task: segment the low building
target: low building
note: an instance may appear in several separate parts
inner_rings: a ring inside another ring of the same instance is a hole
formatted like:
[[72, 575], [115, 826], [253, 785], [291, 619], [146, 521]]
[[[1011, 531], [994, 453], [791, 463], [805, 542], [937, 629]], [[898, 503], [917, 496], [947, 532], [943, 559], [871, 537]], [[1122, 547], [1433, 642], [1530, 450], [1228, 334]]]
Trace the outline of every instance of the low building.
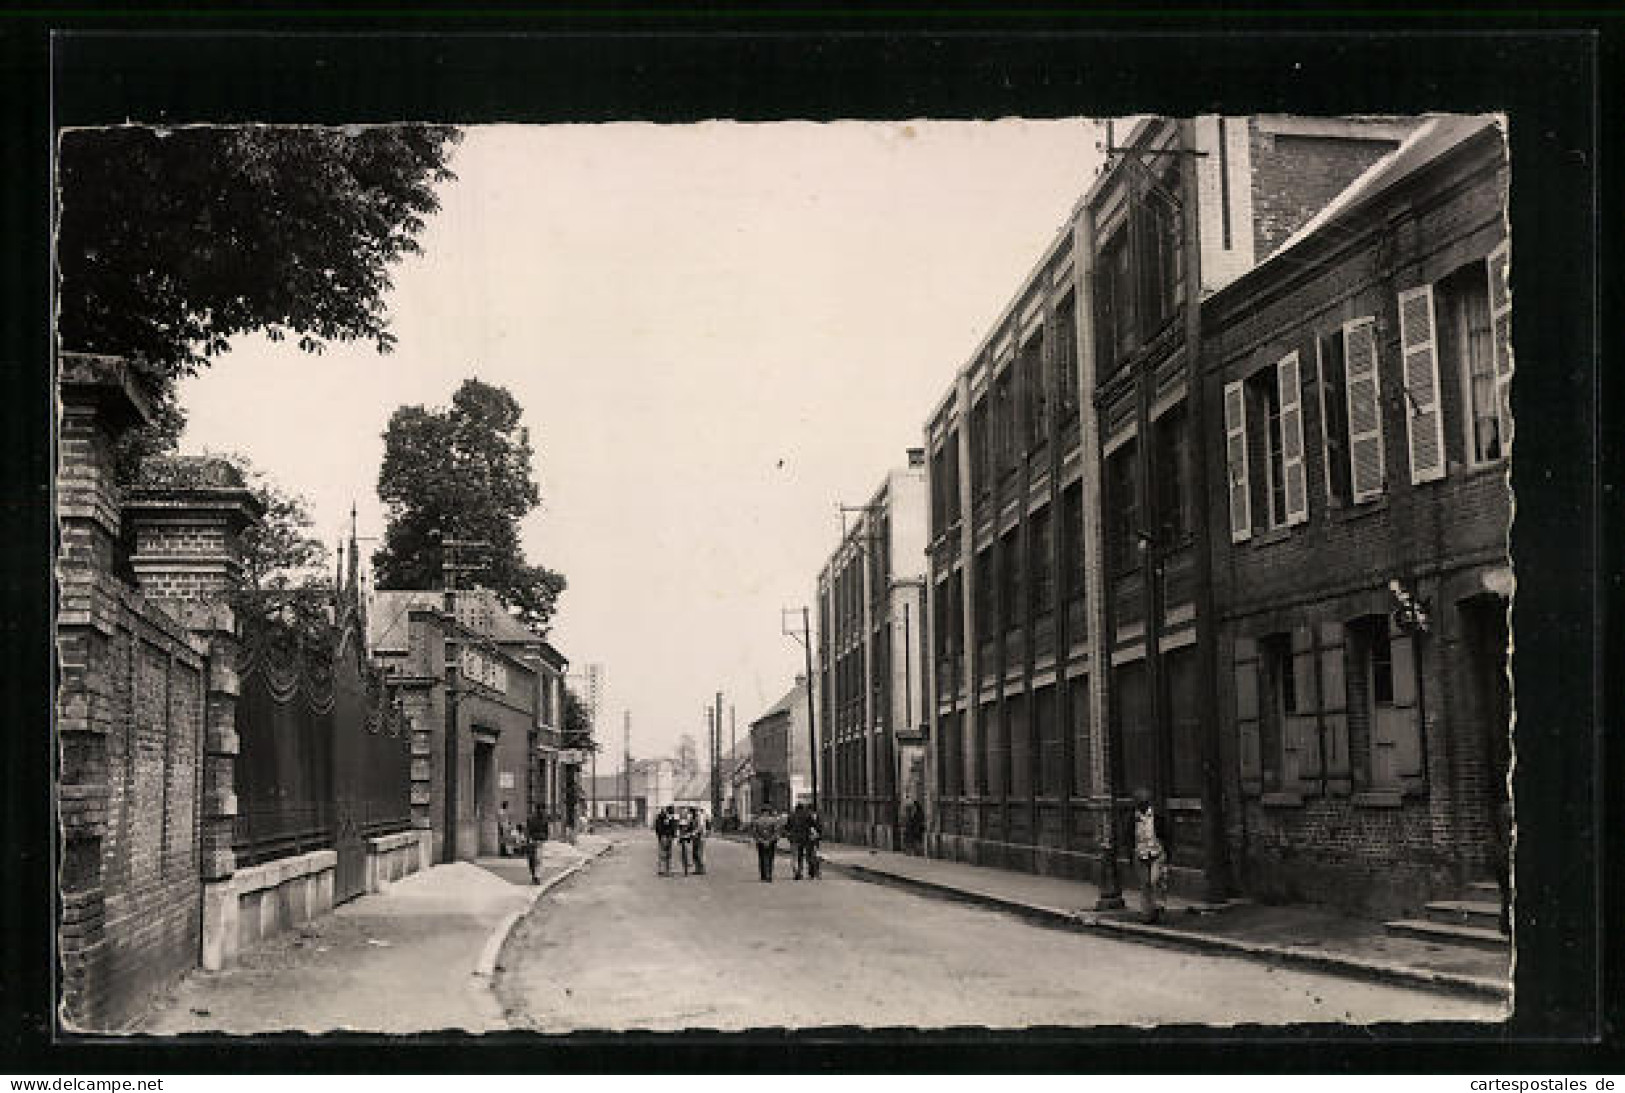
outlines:
[[1473, 881], [1491, 881], [1507, 847], [1508, 685], [1510, 380], [1510, 292], [1507, 277], [1507, 162], [1504, 135], [1493, 117], [1438, 117], [1368, 170], [1326, 210], [1261, 264], [1212, 296], [1204, 305], [1204, 395], [1213, 427], [1201, 444], [1206, 459], [1229, 470], [1213, 487], [1212, 566], [1217, 607], [1227, 840], [1242, 889], [1264, 898], [1311, 898], [1381, 912], [1415, 910], [1428, 899], [1462, 896]]
[[373, 658], [401, 690], [403, 705], [413, 725], [412, 798], [414, 827], [432, 831], [435, 861], [467, 860], [498, 853], [498, 822], [504, 804], [512, 822], [522, 822], [534, 803], [552, 812], [560, 799], [549, 781], [556, 777], [556, 743], [552, 759], [543, 750], [541, 723], [548, 678], [557, 673], [546, 665], [563, 657], [501, 609], [489, 591], [376, 591], [369, 609], [369, 644]]
[[769, 805], [782, 812], [803, 801], [811, 801], [808, 698], [806, 676], [798, 675], [791, 690], [752, 723], [749, 732], [750, 777], [748, 782], [749, 816]]
[[[591, 783], [591, 795], [587, 803], [594, 819], [650, 825], [658, 811], [675, 800], [678, 779], [675, 765], [670, 759], [647, 759], [634, 761], [627, 767], [613, 774], [600, 773]], [[607, 760], [600, 764], [600, 771], [609, 765]]]

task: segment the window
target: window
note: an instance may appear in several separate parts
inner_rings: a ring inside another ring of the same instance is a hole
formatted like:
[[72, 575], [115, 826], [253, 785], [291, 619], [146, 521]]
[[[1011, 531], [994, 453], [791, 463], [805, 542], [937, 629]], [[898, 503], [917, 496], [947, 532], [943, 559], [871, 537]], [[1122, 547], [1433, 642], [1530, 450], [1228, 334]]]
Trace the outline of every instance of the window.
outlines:
[[1484, 464], [1502, 457], [1500, 392], [1497, 377], [1486, 262], [1478, 262], [1467, 265], [1433, 286], [1437, 311], [1440, 358], [1450, 366], [1459, 380], [1463, 394], [1465, 449], [1472, 464]]
[[1056, 713], [1056, 687], [1051, 686], [1036, 691], [1033, 700], [1034, 731], [1038, 748], [1038, 795], [1052, 798], [1063, 797], [1067, 791], [1067, 771], [1065, 767], [1065, 747]]
[[[1141, 325], [1141, 336], [1148, 339], [1156, 335], [1177, 310], [1178, 293], [1182, 279], [1181, 233], [1178, 210], [1168, 196], [1154, 190], [1148, 190], [1145, 195], [1141, 221], [1145, 235], [1141, 290], [1145, 320]], [[1167, 178], [1163, 186], [1177, 186], [1177, 179]]]
[[1262, 702], [1260, 712], [1259, 739], [1262, 785], [1265, 792], [1280, 790], [1282, 782], [1282, 763], [1285, 717], [1296, 711], [1296, 696], [1291, 665], [1290, 637], [1284, 633], [1263, 637], [1259, 642]]
[[1401, 377], [1411, 483], [1418, 484], [1443, 478], [1446, 472], [1442, 407], [1440, 403], [1438, 329], [1433, 287], [1425, 285], [1398, 293], [1398, 304], [1402, 368]]
[[990, 443], [987, 399], [985, 397], [975, 403], [972, 411], [970, 429], [972, 490], [978, 495], [986, 492], [990, 484]]
[[1139, 562], [1140, 511], [1138, 501], [1138, 471], [1136, 445], [1130, 441], [1107, 458], [1106, 476], [1107, 492], [1108, 562], [1113, 575], [1137, 569]]
[[1062, 570], [1067, 608], [1066, 632], [1070, 642], [1076, 644], [1087, 638], [1087, 617], [1085, 609], [1086, 585], [1083, 527], [1083, 497], [1081, 484], [1075, 484], [1067, 489], [1063, 496], [1062, 513]]
[[1251, 536], [1251, 515], [1255, 507], [1263, 512], [1270, 530], [1305, 522], [1308, 515], [1298, 354], [1293, 351], [1271, 368], [1260, 369], [1247, 379], [1226, 385], [1225, 406], [1233, 541], [1241, 541]]
[[1087, 677], [1078, 677], [1068, 682], [1066, 693], [1070, 717], [1069, 726], [1073, 736], [1073, 770], [1071, 792], [1074, 796], [1086, 796], [1093, 791], [1091, 773], [1092, 751], [1089, 686]]
[[1009, 767], [1007, 781], [1009, 796], [1016, 799], [1028, 799], [1032, 794], [1032, 760], [1030, 730], [1024, 696], [1019, 693], [1006, 698], [1005, 707], [1006, 738], [1009, 742]]
[[1194, 526], [1191, 509], [1189, 432], [1186, 408], [1183, 404], [1167, 412], [1154, 426], [1157, 445], [1155, 449], [1159, 540], [1164, 547], [1174, 547], [1181, 544], [1192, 534]]
[[1136, 345], [1128, 233], [1125, 225], [1118, 228], [1106, 241], [1100, 251], [1096, 289], [1097, 320], [1098, 326], [1097, 351], [1102, 379], [1114, 372], [1118, 364]]
[[1026, 605], [1023, 599], [1023, 580], [1024, 560], [1021, 555], [1020, 547], [1019, 528], [1015, 528], [1001, 539], [1000, 558], [1002, 585], [1002, 596], [1000, 606], [1007, 632], [1018, 630], [1025, 625]]
[[1036, 615], [1048, 615], [1054, 608], [1054, 579], [1052, 518], [1050, 508], [1044, 508], [1032, 518], [1029, 549], [1033, 608]]
[[1374, 319], [1365, 317], [1343, 324], [1344, 393], [1347, 418], [1351, 501], [1358, 504], [1378, 498], [1385, 491], [1386, 479], [1380, 393], [1380, 382]]
[[950, 525], [958, 521], [961, 517], [959, 432], [957, 427], [948, 431], [943, 450], [943, 462], [944, 496], [946, 523]]
[[991, 546], [979, 552], [976, 560], [974, 609], [976, 614], [976, 633], [980, 641], [989, 642], [996, 632], [995, 607], [994, 601], [995, 577], [993, 566], [993, 552]]
[[1044, 333], [1041, 325], [1023, 345], [1018, 362], [1022, 386], [1025, 392], [1026, 448], [1028, 452], [1036, 450], [1048, 437], [1047, 379], [1044, 364]]
[[1330, 503], [1347, 504], [1350, 500], [1350, 465], [1348, 443], [1349, 438], [1344, 371], [1344, 332], [1340, 329], [1317, 339], [1317, 369], [1321, 435], [1326, 494]]
[[930, 480], [931, 510], [931, 538], [934, 539], [943, 533], [948, 523], [947, 514], [946, 447], [938, 447], [932, 452]]
[[1078, 372], [1075, 292], [1068, 291], [1056, 308], [1054, 316], [1054, 328], [1055, 360], [1057, 371], [1057, 394], [1058, 408], [1064, 416], [1079, 407], [1078, 389], [1079, 381]]
[[999, 477], [1015, 469], [1017, 449], [1016, 410], [1013, 369], [1008, 367], [994, 381], [993, 401], [994, 405], [994, 443], [997, 472]]
[[1396, 627], [1387, 615], [1370, 615], [1352, 621], [1348, 627], [1348, 745], [1356, 790], [1394, 793], [1420, 789], [1424, 780], [1422, 721], [1412, 636]]

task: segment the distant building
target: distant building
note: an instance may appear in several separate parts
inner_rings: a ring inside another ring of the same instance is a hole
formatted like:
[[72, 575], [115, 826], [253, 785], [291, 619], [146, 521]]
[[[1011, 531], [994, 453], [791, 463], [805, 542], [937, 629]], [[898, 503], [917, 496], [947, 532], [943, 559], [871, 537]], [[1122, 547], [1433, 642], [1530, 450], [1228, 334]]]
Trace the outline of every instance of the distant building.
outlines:
[[781, 812], [811, 798], [811, 789], [806, 678], [798, 674], [791, 690], [750, 724], [749, 755], [750, 775], [747, 792], [750, 816], [769, 803]]
[[606, 755], [600, 761], [600, 774], [591, 784], [590, 808], [595, 819], [649, 824], [660, 809], [675, 802], [678, 780], [675, 763], [668, 759], [635, 760], [629, 767], [612, 774], [601, 773], [614, 762]]
[[[373, 592], [367, 616], [370, 654], [401, 690], [403, 704], [413, 726], [412, 805], [414, 827], [433, 831], [435, 861], [469, 859], [498, 852], [497, 819], [503, 802], [513, 823], [523, 822], [535, 804], [556, 820], [561, 819], [562, 785], [559, 761], [558, 721], [562, 706], [562, 679], [569, 662], [546, 641], [517, 622], [486, 589], [456, 591], [450, 612], [445, 591], [389, 590]], [[456, 732], [447, 732], [452, 668], [456, 670]]]
[[927, 522], [924, 450], [914, 449], [906, 467], [892, 471], [859, 514], [818, 577], [817, 658], [820, 734], [820, 806], [827, 831], [839, 841], [889, 847], [898, 845], [902, 802], [925, 798], [927, 782], [925, 745], [929, 706], [926, 685], [927, 632], [925, 573]]

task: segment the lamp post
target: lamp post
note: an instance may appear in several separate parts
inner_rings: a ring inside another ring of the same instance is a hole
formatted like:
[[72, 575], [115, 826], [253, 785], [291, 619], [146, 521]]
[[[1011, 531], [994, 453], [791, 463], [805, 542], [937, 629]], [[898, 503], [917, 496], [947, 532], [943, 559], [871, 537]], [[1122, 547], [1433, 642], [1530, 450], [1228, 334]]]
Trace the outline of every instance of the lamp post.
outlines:
[[781, 633], [796, 640], [802, 645], [804, 652], [809, 723], [808, 737], [810, 790], [812, 808], [817, 812], [818, 804], [818, 737], [814, 699], [814, 686], [811, 653], [810, 612], [805, 605], [799, 609], [801, 617], [799, 629], [792, 629], [793, 623], [787, 626], [786, 617], [793, 618], [796, 609], [781, 609]]

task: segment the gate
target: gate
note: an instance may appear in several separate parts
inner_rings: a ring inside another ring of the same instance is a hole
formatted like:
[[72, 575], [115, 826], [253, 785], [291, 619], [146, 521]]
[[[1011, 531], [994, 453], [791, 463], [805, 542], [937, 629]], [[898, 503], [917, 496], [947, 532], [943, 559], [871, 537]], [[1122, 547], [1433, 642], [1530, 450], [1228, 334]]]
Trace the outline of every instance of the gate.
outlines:
[[317, 633], [275, 620], [251, 618], [241, 626], [239, 750], [233, 773], [239, 808], [234, 843], [238, 863], [248, 865], [320, 849], [333, 849], [337, 856], [333, 898], [339, 903], [365, 892], [367, 838], [406, 829], [410, 824], [410, 734], [396, 698], [380, 672], [363, 661], [357, 613], [347, 612], [337, 631]]

